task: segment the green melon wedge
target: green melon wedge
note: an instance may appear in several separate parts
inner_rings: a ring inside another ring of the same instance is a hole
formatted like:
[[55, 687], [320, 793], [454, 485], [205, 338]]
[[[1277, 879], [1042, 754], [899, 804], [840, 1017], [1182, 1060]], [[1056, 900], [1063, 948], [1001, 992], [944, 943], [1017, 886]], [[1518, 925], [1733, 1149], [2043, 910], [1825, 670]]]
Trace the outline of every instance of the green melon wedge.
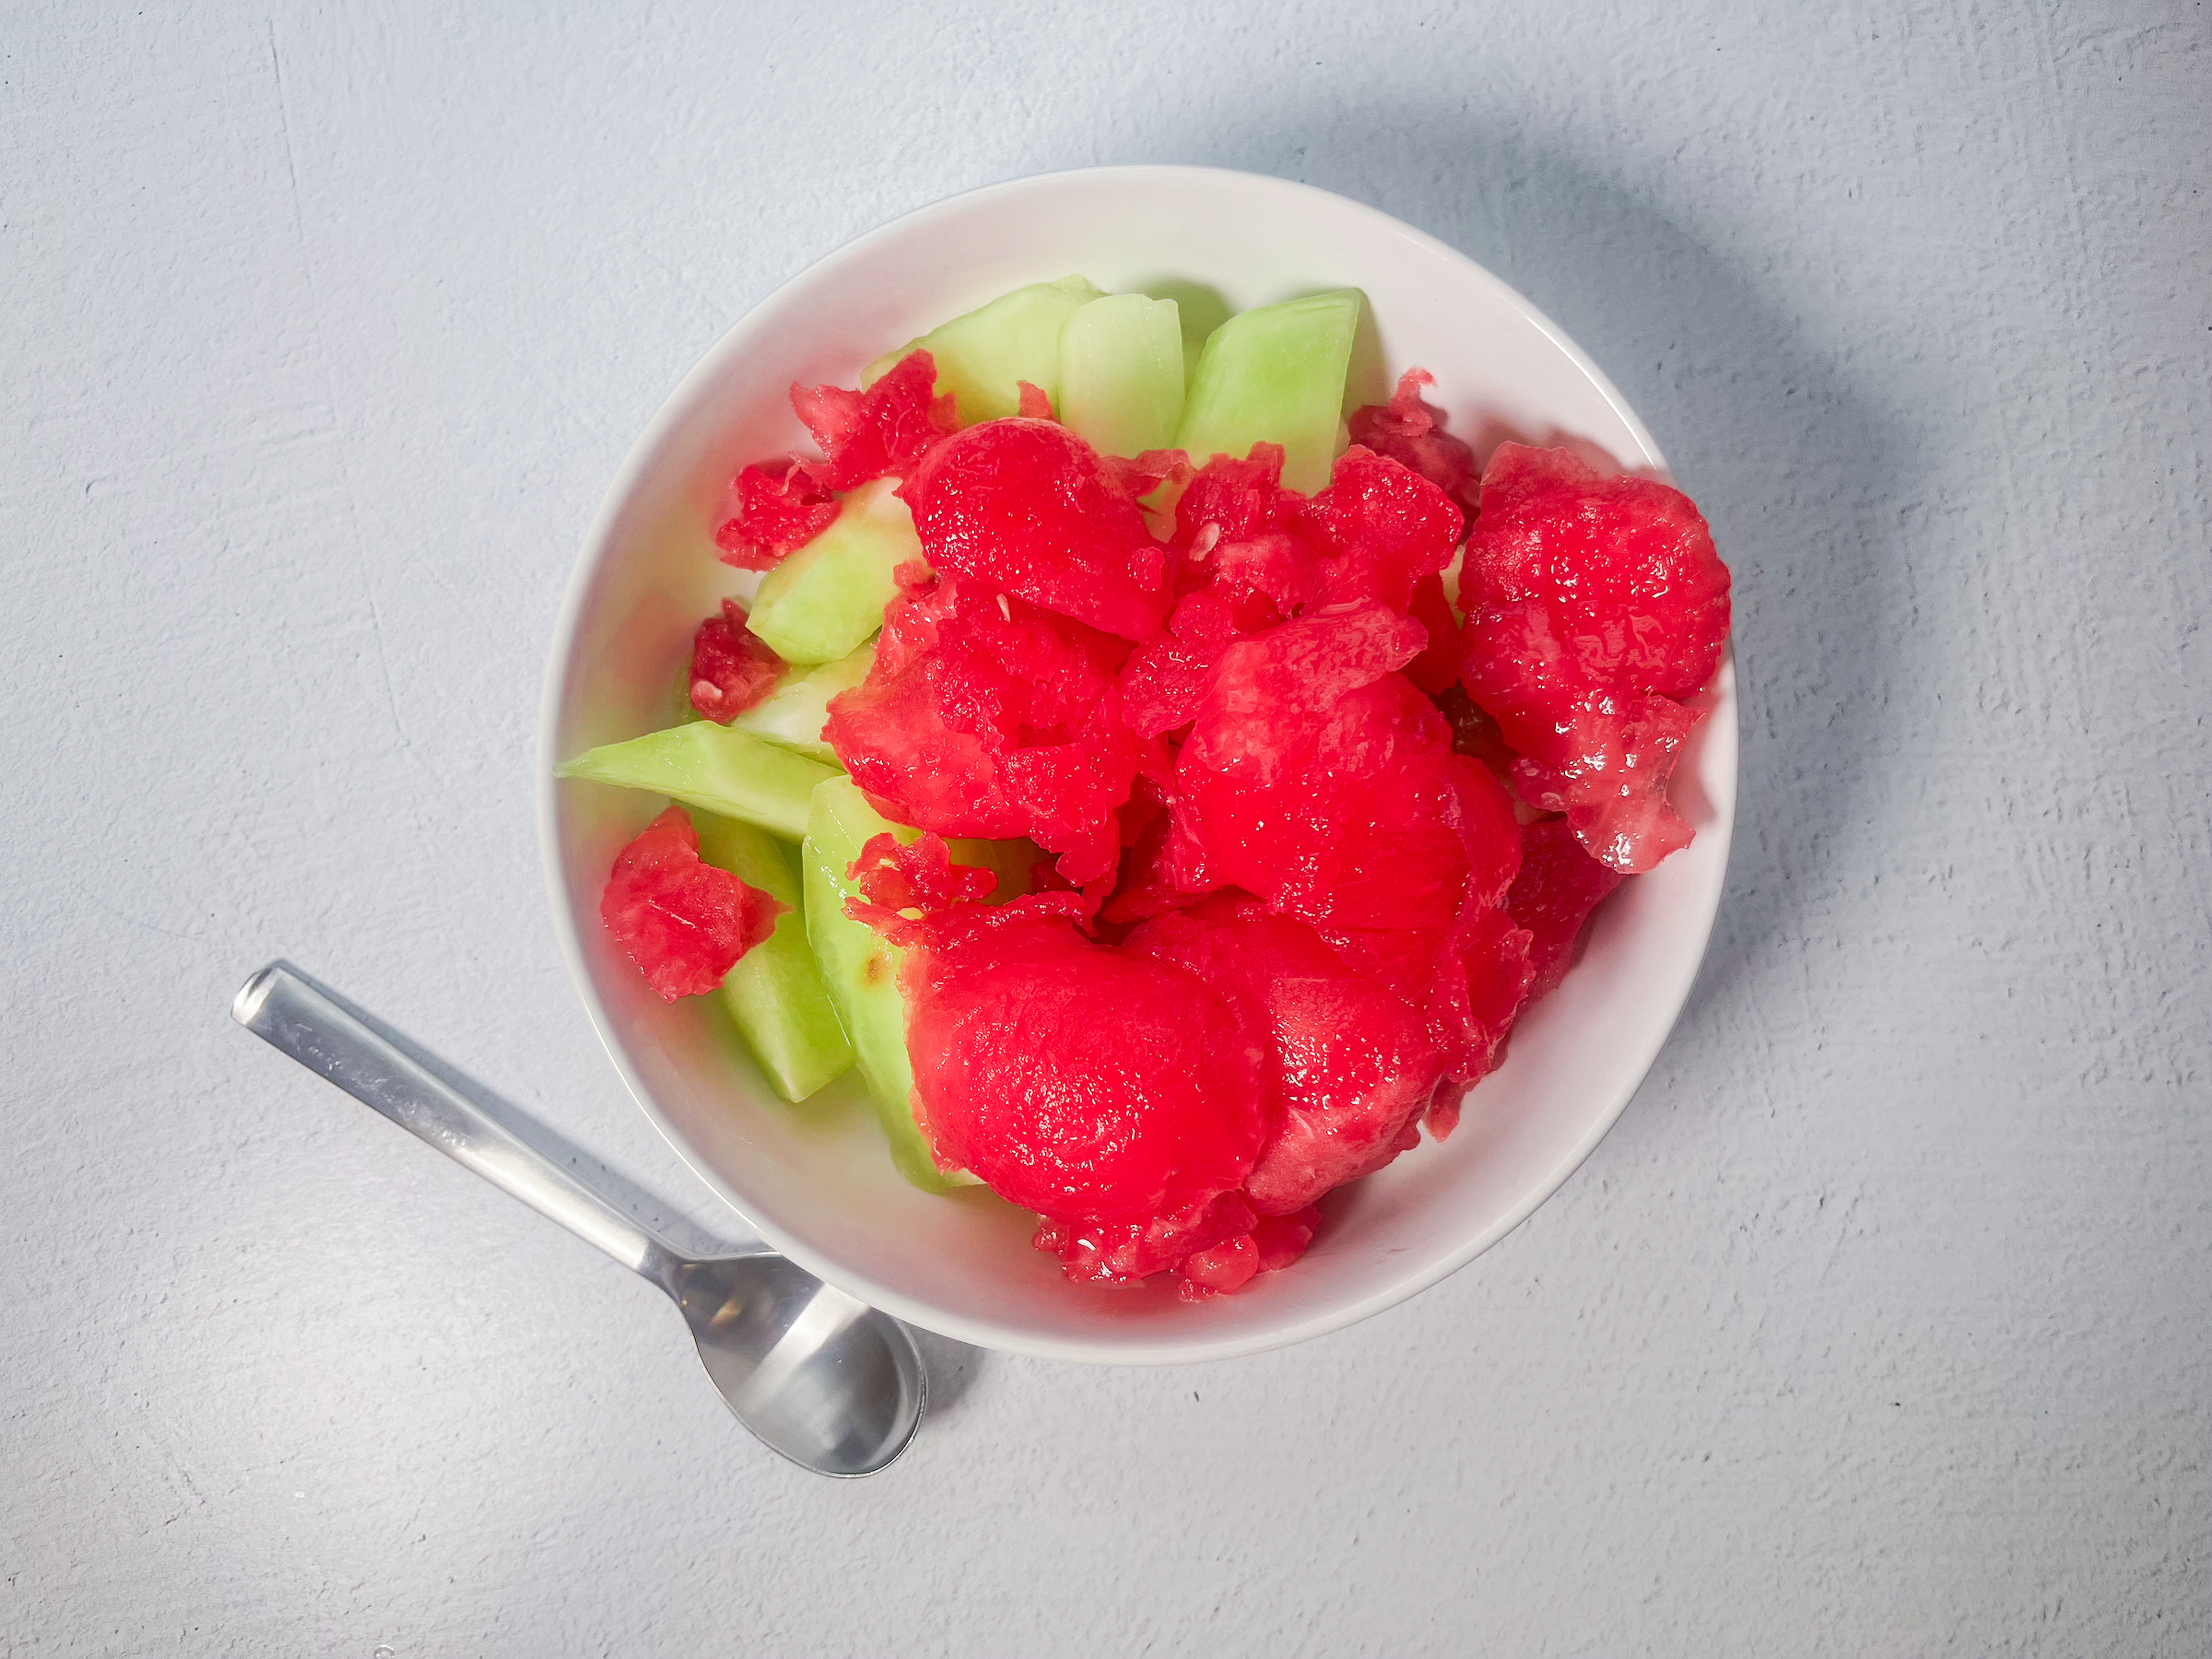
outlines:
[[[824, 986], [836, 1009], [900, 1172], [916, 1186], [935, 1193], [975, 1182], [974, 1176], [938, 1169], [912, 1116], [913, 1077], [906, 1041], [905, 1005], [896, 981], [903, 953], [881, 938], [872, 928], [845, 915], [844, 901], [858, 893], [846, 873], [869, 839], [888, 830], [903, 842], [914, 841], [919, 831], [894, 824], [875, 811], [858, 787], [841, 776], [818, 787], [801, 854], [806, 926]], [[996, 898], [1026, 893], [1037, 850], [1024, 841], [953, 841], [948, 844], [955, 862], [992, 868], [1000, 879]]]
[[1183, 337], [1177, 302], [1133, 293], [1103, 297], [1080, 307], [1067, 320], [1060, 339], [1059, 396], [1054, 406], [1060, 421], [1101, 453], [1128, 458], [1173, 442], [1184, 395]]
[[700, 719], [624, 742], [596, 747], [556, 767], [556, 775], [651, 792], [712, 813], [737, 818], [795, 842], [805, 835], [812, 794], [821, 782], [839, 774], [833, 768], [750, 734]]
[[773, 935], [748, 949], [724, 978], [718, 995], [772, 1088], [787, 1101], [800, 1102], [852, 1066], [853, 1054], [823, 985], [807, 936], [795, 849], [752, 825], [701, 811], [692, 814], [702, 861], [726, 870], [789, 907], [778, 919]]
[[873, 664], [876, 650], [871, 642], [837, 661], [789, 673], [764, 700], [733, 718], [731, 725], [833, 766], [838, 764], [835, 753], [823, 735], [829, 699], [863, 682]]
[[1044, 390], [1057, 412], [1060, 399], [1060, 340], [1065, 324], [1082, 306], [1101, 297], [1100, 290], [1078, 275], [1023, 287], [947, 323], [870, 363], [862, 374], [865, 388], [916, 347], [930, 350], [936, 369], [935, 392], [955, 396], [957, 418], [961, 426], [1018, 414], [1018, 382], [1026, 381]]
[[1359, 289], [1341, 289], [1243, 312], [1218, 327], [1206, 340], [1185, 399], [1174, 443], [1200, 465], [1217, 453], [1243, 457], [1256, 441], [1279, 443], [1287, 452], [1282, 484], [1309, 494], [1327, 485], [1337, 449], [1347, 374], [1363, 301]]
[[836, 520], [811, 540], [789, 555], [761, 580], [750, 614], [748, 629], [788, 663], [809, 665], [833, 663], [848, 656], [880, 629], [886, 606], [899, 590], [895, 571], [901, 563], [924, 559], [906, 504], [894, 496], [900, 480], [888, 477], [861, 486], [844, 499]]

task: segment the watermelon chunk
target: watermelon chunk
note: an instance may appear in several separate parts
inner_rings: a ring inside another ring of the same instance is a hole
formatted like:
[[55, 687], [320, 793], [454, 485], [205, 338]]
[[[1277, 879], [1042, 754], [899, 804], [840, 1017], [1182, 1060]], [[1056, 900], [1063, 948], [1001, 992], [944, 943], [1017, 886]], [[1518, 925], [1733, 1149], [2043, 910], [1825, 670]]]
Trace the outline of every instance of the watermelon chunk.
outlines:
[[1387, 405], [1362, 406], [1347, 418], [1350, 442], [1404, 464], [1471, 512], [1477, 503], [1477, 477], [1472, 452], [1465, 442], [1444, 431], [1444, 412], [1421, 399], [1421, 391], [1435, 381], [1428, 371], [1415, 366], [1403, 373]]
[[1567, 971], [1583, 930], [1596, 907], [1624, 879], [1619, 871], [1589, 855], [1567, 821], [1554, 818], [1531, 823], [1522, 830], [1523, 861], [1505, 904], [1514, 923], [1531, 934], [1529, 951], [1532, 978], [1527, 995], [1531, 1003], [1556, 988]]
[[1540, 810], [1563, 811], [1592, 854], [1626, 874], [1647, 870], [1690, 840], [1690, 830], [1665, 800], [1665, 788], [1677, 751], [1698, 715], [1678, 701], [1703, 688], [1717, 667], [1730, 622], [1729, 575], [1695, 506], [1677, 490], [1651, 479], [1601, 477], [1568, 452], [1505, 444], [1483, 475], [1480, 512], [1462, 571], [1463, 684], [1523, 759], [1512, 770], [1518, 794]]
[[734, 599], [724, 599], [720, 614], [704, 619], [695, 632], [688, 693], [690, 704], [702, 717], [724, 724], [770, 697], [784, 666], [780, 657], [747, 629], [747, 611]]
[[1230, 1004], [1195, 977], [1168, 962], [1088, 941], [1065, 915], [1021, 913], [916, 954], [900, 974], [909, 1003], [909, 1044], [921, 1117], [941, 1161], [969, 1168], [1002, 1196], [1053, 1218], [1140, 1223], [1235, 1191], [1258, 1154], [1266, 1127], [1260, 1044]]
[[1061, 855], [1062, 873], [1079, 886], [1110, 875], [1120, 851], [1117, 815], [1140, 769], [1165, 770], [1165, 759], [1122, 727], [1116, 677], [1130, 649], [1125, 641], [963, 578], [947, 578], [912, 593], [891, 607], [867, 681], [831, 700], [828, 735], [854, 780], [902, 821], [944, 834], [1003, 839], [1025, 836]]
[[1330, 485], [1297, 512], [1298, 527], [1326, 556], [1322, 566], [1324, 594], [1334, 601], [1370, 596], [1402, 612], [1410, 608], [1416, 585], [1445, 570], [1459, 544], [1465, 518], [1458, 508], [1434, 485], [1394, 460], [1354, 447], [1336, 463]]
[[924, 555], [933, 569], [965, 575], [1109, 633], [1141, 641], [1159, 634], [1171, 599], [1167, 550], [1153, 539], [1136, 502], [1084, 441], [1053, 421], [1013, 418], [970, 428], [930, 451], [900, 492], [911, 508]]
[[1249, 1204], [1262, 1215], [1294, 1216], [1331, 1189], [1379, 1169], [1418, 1139], [1413, 1127], [1442, 1077], [1442, 1058], [1416, 1013], [1375, 982], [1355, 971], [1311, 929], [1245, 900], [1224, 898], [1147, 921], [1130, 935], [1129, 948], [1172, 961], [1198, 976], [1238, 1006], [1253, 1030], [1265, 1031], [1281, 1112], [1242, 1188]]
[[610, 933], [664, 1002], [715, 991], [741, 957], [773, 933], [777, 915], [788, 907], [728, 871], [700, 862], [699, 836], [684, 809], [671, 806], [618, 853], [602, 897], [601, 915]]
[[827, 488], [842, 492], [891, 474], [904, 474], [931, 444], [956, 429], [953, 398], [933, 396], [935, 367], [928, 351], [914, 349], [863, 392], [826, 385], [808, 388], [794, 383], [789, 394], [794, 410], [826, 453], [824, 463], [812, 470]]
[[789, 458], [741, 469], [730, 485], [714, 535], [724, 561], [740, 569], [771, 571], [794, 550], [810, 541], [836, 519], [839, 508], [827, 485], [803, 463]]

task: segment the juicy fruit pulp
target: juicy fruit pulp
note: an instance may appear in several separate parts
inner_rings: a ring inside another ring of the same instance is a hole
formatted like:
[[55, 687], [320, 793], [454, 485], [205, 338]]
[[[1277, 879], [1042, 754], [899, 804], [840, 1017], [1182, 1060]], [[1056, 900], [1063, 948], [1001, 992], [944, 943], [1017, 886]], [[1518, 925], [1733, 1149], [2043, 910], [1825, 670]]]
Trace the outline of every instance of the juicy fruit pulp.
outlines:
[[[786, 849], [749, 825], [706, 819], [688, 865], [668, 829], [624, 879], [713, 882], [725, 868], [790, 912], [717, 982], [776, 1087], [796, 1100], [852, 1057], [907, 1178], [933, 1190], [976, 1180], [1041, 1214], [1035, 1242], [1078, 1281], [1123, 1284], [1171, 1270], [1186, 1299], [1225, 1293], [1296, 1259], [1321, 1226], [1316, 1202], [1455, 1123], [1465, 1088], [1495, 1065], [1519, 1012], [1559, 982], [1593, 910], [1621, 878], [1688, 840], [1664, 786], [1727, 632], [1727, 575], [1693, 506], [1663, 484], [1602, 477], [1565, 453], [1503, 445], [1482, 474], [1409, 370], [1387, 403], [1343, 413], [1343, 385], [1364, 301], [1349, 290], [1243, 312], [1189, 352], [1178, 305], [1068, 280], [1016, 290], [868, 366], [862, 391], [794, 386], [791, 402], [824, 454], [743, 469], [717, 537], [729, 561], [768, 571], [750, 618], [733, 603], [700, 629], [688, 686], [705, 722], [580, 756], [563, 773], [657, 790], [803, 840], [795, 890]], [[665, 995], [716, 982], [668, 946]]]
[[1501, 445], [1483, 475], [1478, 518], [1462, 572], [1464, 684], [1516, 753], [1512, 777], [1520, 798], [1543, 811], [1562, 812], [1592, 855], [1624, 874], [1645, 871], [1689, 841], [1688, 828], [1666, 801], [1665, 789], [1678, 748], [1700, 715], [1680, 700], [1701, 689], [1717, 667], [1730, 625], [1729, 576], [1694, 505], [1680, 492], [1651, 479], [1601, 477], [1566, 451]]
[[668, 1002], [714, 990], [740, 959], [771, 935], [782, 903], [727, 871], [701, 862], [699, 837], [682, 808], [671, 806], [619, 852], [602, 898], [602, 916], [612, 935], [640, 969], [654, 993]]

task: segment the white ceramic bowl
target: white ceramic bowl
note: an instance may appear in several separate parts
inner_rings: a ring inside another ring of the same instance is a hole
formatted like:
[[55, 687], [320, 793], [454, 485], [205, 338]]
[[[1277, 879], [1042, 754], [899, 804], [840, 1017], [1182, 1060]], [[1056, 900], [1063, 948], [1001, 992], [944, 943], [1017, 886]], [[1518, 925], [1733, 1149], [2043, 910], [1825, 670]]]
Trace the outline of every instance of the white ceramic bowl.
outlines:
[[1507, 1062], [1473, 1092], [1457, 1132], [1324, 1201], [1324, 1228], [1304, 1260], [1230, 1297], [1183, 1305], [1161, 1283], [1119, 1293], [1071, 1286], [1028, 1241], [1032, 1218], [981, 1191], [929, 1197], [900, 1180], [849, 1077], [797, 1109], [773, 1098], [715, 1013], [694, 999], [664, 1006], [608, 941], [596, 911], [614, 853], [660, 808], [658, 799], [550, 776], [556, 759], [665, 724], [673, 676], [698, 618], [747, 581], [717, 560], [709, 532], [727, 478], [739, 464], [804, 441], [785, 397], [791, 382], [853, 383], [860, 366], [886, 348], [1019, 284], [1080, 272], [1112, 292], [1174, 281], [1211, 287], [1235, 310], [1337, 286], [1361, 288], [1371, 300], [1374, 347], [1355, 362], [1359, 402], [1382, 397], [1389, 376], [1416, 362], [1436, 373], [1435, 397], [1482, 454], [1503, 434], [1585, 439], [1635, 468], [1664, 466], [1655, 443], [1594, 363], [1526, 301], [1461, 253], [1381, 213], [1316, 189], [1260, 176], [1194, 168], [1138, 166], [1048, 175], [983, 189], [923, 209], [853, 242], [792, 279], [729, 331], [676, 390], [628, 456], [584, 543], [553, 642], [541, 729], [541, 829], [557, 924], [583, 1002], [628, 1087], [678, 1154], [777, 1248], [821, 1277], [912, 1323], [973, 1344], [1064, 1359], [1147, 1364], [1251, 1353], [1328, 1332], [1396, 1303], [1464, 1265], [1511, 1230], [1564, 1182], [1620, 1113], [1660, 1049], [1691, 985], [1723, 888], [1736, 778], [1733, 670], [1724, 665], [1676, 780], [1675, 799], [1697, 830], [1694, 845], [1619, 890], [1595, 919], [1581, 963], [1514, 1030]]

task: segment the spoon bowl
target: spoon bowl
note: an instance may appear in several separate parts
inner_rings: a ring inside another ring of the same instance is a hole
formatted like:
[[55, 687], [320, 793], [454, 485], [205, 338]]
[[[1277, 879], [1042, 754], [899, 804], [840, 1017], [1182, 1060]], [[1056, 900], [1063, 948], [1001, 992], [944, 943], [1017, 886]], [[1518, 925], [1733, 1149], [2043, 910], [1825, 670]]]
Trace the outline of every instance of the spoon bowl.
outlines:
[[909, 1332], [894, 1320], [814, 1277], [781, 1255], [759, 1254], [679, 1263], [667, 1287], [691, 1330], [706, 1370], [735, 1415], [764, 1443], [805, 1467], [833, 1477], [872, 1474], [893, 1462], [917, 1432], [925, 1404], [926, 1374]]
[[925, 1406], [926, 1374], [912, 1336], [899, 1322], [812, 1276], [785, 1258], [768, 1252], [700, 1259], [688, 1258], [493, 1119], [394, 1033], [281, 961], [260, 970], [241, 987], [231, 1006], [237, 1022], [388, 1118], [602, 1250], [667, 1293], [684, 1314], [708, 1373], [736, 1418], [766, 1446], [808, 1470], [839, 1478], [870, 1475], [894, 1462], [916, 1435]]

